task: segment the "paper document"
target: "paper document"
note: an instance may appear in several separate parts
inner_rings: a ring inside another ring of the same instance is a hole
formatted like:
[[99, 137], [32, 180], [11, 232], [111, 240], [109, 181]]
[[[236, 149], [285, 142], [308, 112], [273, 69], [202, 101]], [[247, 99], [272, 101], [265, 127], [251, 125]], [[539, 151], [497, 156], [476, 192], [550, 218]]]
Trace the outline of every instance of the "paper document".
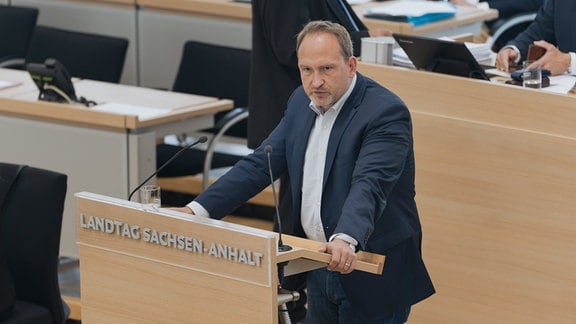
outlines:
[[91, 108], [93, 110], [124, 115], [132, 115], [137, 116], [139, 120], [143, 120], [150, 119], [169, 113], [170, 111], [165, 109], [159, 108], [141, 106], [119, 103], [112, 103], [99, 104]]
[[21, 84], [20, 82], [16, 82], [10, 81], [0, 80], [0, 90], [7, 88], [9, 88], [17, 86]]
[[557, 76], [550, 76], [550, 86], [541, 89], [542, 91], [554, 93], [564, 94], [568, 94], [574, 87], [576, 83], [576, 76], [570, 75], [561, 75]]

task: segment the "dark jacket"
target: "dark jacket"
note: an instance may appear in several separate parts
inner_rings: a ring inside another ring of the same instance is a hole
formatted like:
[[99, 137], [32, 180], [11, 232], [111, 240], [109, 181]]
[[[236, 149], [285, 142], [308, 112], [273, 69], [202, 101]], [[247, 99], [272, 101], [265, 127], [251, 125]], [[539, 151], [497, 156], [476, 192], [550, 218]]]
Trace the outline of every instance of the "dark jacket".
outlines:
[[[396, 95], [369, 79], [357, 74], [358, 78], [353, 91], [340, 111], [330, 134], [325, 166], [321, 210], [321, 216], [327, 238], [336, 233], [345, 233], [355, 238], [360, 249], [385, 255], [386, 259], [382, 276], [357, 271], [341, 276], [341, 281], [353, 309], [367, 318], [382, 318], [407, 307], [433, 294], [434, 289], [421, 256], [421, 227], [415, 201], [414, 177], [415, 173], [411, 119], [407, 107]], [[317, 115], [308, 107], [310, 100], [300, 86], [290, 98], [285, 116], [271, 134], [255, 152], [244, 159], [199, 196], [196, 201], [206, 208], [212, 217], [221, 218], [270, 184], [267, 159], [263, 147], [270, 145], [273, 149], [271, 156], [271, 164], [275, 176], [288, 172], [291, 182], [292, 201], [295, 206], [291, 220], [294, 231], [289, 234], [305, 237], [300, 221], [300, 208], [302, 199], [303, 167], [308, 138]]]

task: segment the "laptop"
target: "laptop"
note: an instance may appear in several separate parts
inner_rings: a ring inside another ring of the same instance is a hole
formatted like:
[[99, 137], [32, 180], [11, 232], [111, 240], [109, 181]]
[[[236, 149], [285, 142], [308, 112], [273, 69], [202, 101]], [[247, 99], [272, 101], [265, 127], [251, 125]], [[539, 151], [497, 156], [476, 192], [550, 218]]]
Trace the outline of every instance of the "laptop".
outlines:
[[396, 41], [413, 63], [416, 69], [484, 80], [491, 80], [485, 69], [494, 67], [481, 66], [464, 43], [412, 35], [396, 34], [392, 34]]

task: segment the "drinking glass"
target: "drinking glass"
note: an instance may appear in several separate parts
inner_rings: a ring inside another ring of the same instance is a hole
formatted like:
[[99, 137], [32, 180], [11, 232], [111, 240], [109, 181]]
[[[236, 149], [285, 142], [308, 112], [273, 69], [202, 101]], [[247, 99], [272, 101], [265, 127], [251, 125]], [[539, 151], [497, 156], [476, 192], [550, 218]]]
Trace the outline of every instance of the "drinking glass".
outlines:
[[140, 202], [145, 210], [154, 211], [158, 210], [161, 206], [161, 190], [159, 186], [155, 185], [144, 185], [140, 190]]
[[523, 65], [523, 72], [522, 74], [523, 86], [527, 88], [540, 89], [542, 86], [542, 71], [540, 67], [531, 66], [533, 62], [531, 61], [525, 61]]

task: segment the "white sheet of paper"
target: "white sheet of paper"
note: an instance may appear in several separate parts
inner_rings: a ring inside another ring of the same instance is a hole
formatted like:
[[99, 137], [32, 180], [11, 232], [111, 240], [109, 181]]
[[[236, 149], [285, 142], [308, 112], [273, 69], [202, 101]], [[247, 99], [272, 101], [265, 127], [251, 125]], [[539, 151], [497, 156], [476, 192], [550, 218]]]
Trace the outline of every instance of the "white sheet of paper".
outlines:
[[165, 109], [159, 108], [149, 107], [134, 105], [119, 103], [109, 102], [111, 103], [106, 103], [97, 105], [91, 108], [93, 110], [99, 111], [119, 114], [126, 115], [133, 115], [137, 116], [139, 120], [151, 119], [170, 112], [170, 111]]

